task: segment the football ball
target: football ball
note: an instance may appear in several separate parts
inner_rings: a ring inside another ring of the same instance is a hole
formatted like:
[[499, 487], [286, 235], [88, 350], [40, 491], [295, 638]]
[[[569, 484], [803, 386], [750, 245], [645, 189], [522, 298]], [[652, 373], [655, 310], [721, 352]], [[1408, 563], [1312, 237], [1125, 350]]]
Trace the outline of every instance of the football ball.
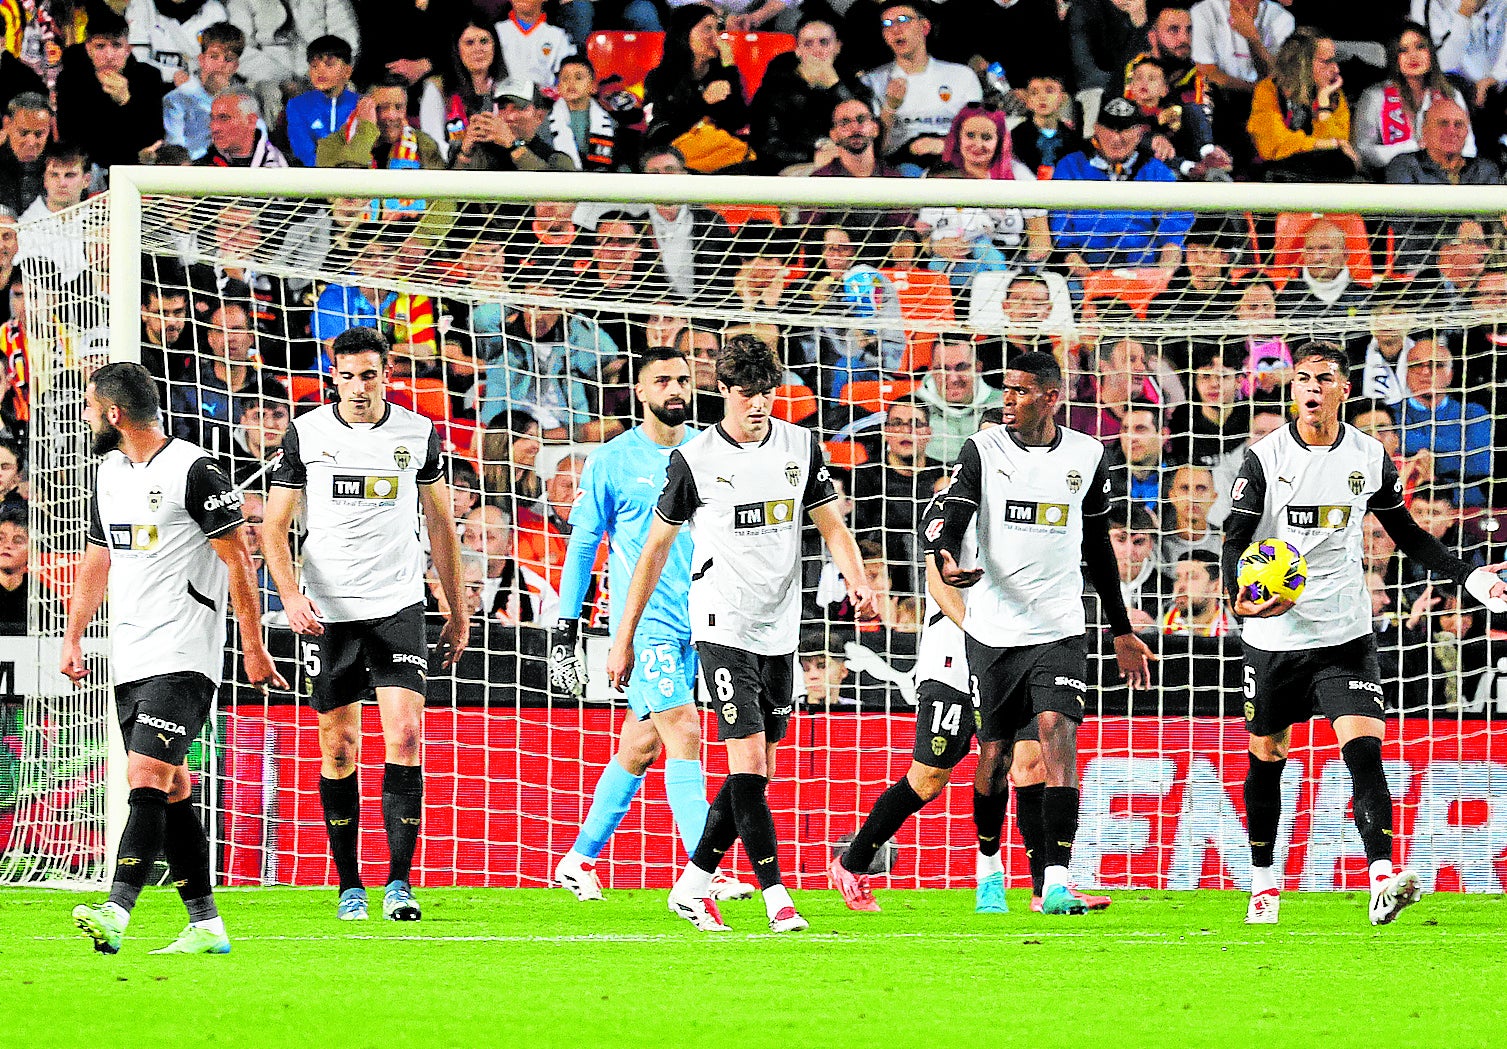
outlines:
[[1237, 582], [1242, 593], [1251, 601], [1262, 604], [1274, 595], [1295, 603], [1305, 588], [1308, 569], [1305, 558], [1293, 545], [1281, 539], [1271, 538], [1255, 541], [1243, 552], [1238, 565]]

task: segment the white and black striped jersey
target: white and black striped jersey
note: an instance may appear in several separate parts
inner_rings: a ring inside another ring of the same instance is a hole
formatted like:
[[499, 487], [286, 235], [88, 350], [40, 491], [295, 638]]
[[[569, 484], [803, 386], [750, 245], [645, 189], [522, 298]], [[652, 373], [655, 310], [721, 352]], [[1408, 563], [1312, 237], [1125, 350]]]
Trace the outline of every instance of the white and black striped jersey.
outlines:
[[1009, 427], [995, 427], [968, 437], [953, 467], [953, 482], [945, 494], [946, 502], [971, 504], [976, 510], [978, 556], [984, 575], [968, 592], [964, 630], [979, 643], [998, 648], [1042, 644], [1086, 633], [1082, 563], [1084, 517], [1106, 515], [1111, 482], [1104, 463], [1104, 445], [1085, 434], [1058, 425], [1056, 438], [1047, 446], [1024, 446]]
[[717, 424], [672, 452], [657, 514], [672, 525], [689, 522], [693, 544], [689, 607], [693, 642], [708, 641], [763, 655], [784, 655], [796, 651], [800, 624], [800, 535], [806, 512], [837, 499], [816, 435], [805, 429], [773, 418], [763, 442], [738, 444]]
[[424, 599], [425, 550], [422, 542], [418, 487], [442, 480], [441, 442], [432, 422], [422, 415], [389, 403], [379, 423], [347, 423], [330, 404], [293, 419], [282, 441], [283, 458], [271, 476], [271, 485], [303, 490], [305, 498], [302, 587], [328, 622], [382, 619]]
[[1334, 445], [1310, 448], [1298, 435], [1296, 423], [1288, 423], [1250, 446], [1230, 493], [1232, 513], [1256, 518], [1254, 537], [1284, 539], [1302, 553], [1308, 564], [1307, 585], [1293, 608], [1281, 616], [1244, 620], [1242, 641], [1264, 651], [1292, 651], [1340, 644], [1372, 632], [1371, 602], [1364, 580], [1362, 522], [1367, 510], [1385, 510], [1402, 506], [1403, 487], [1393, 462], [1379, 441], [1343, 422]]
[[[925, 593], [923, 628], [918, 646], [914, 675], [917, 686], [926, 681], [935, 681], [966, 694], [970, 693], [963, 629], [946, 615], [927, 587]], [[933, 497], [923, 513], [921, 527], [922, 536], [928, 545], [936, 540], [942, 526], [942, 509], [945, 492]], [[976, 526], [971, 524], [965, 533], [963, 559], [959, 567], [970, 570], [977, 565], [977, 545]], [[961, 590], [965, 603], [970, 591]]]
[[107, 454], [100, 463], [92, 502], [88, 541], [109, 551], [108, 604], [112, 668], [117, 685], [175, 672], [198, 672], [217, 684], [223, 679], [229, 570], [208, 541], [231, 533], [242, 524], [241, 498], [220, 466], [202, 448], [171, 437], [147, 463], [135, 463], [119, 450]]

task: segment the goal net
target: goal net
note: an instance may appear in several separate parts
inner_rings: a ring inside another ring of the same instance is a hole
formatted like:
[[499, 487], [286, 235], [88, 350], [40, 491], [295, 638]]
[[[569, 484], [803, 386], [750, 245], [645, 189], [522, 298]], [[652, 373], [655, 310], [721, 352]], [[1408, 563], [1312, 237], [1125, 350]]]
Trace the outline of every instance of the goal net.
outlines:
[[[786, 370], [774, 414], [819, 432], [880, 600], [878, 618], [856, 621], [818, 536], [805, 543], [801, 672], [806, 691], [770, 791], [785, 869], [800, 887], [825, 885], [825, 865], [887, 785], [906, 772], [916, 742], [913, 667], [925, 608], [915, 520], [1019, 352], [1050, 351], [1065, 367], [1064, 422], [1104, 439], [1114, 463], [1113, 537], [1135, 625], [1160, 656], [1151, 689], [1121, 687], [1097, 600], [1086, 592], [1091, 674], [1079, 742], [1083, 808], [1072, 873], [1081, 884], [1123, 889], [1242, 886], [1248, 866], [1241, 787], [1247, 766], [1238, 629], [1219, 599], [1216, 558], [1229, 488], [1247, 443], [1285, 422], [1293, 348], [1314, 338], [1340, 343], [1353, 361], [1347, 418], [1385, 443], [1400, 466], [1415, 517], [1469, 560], [1499, 562], [1497, 468], [1507, 316], [1507, 193], [1491, 190], [1411, 196], [1381, 188], [563, 176], [117, 169], [112, 195], [22, 234], [78, 244], [75, 272], [39, 255], [25, 265], [25, 354], [30, 402], [34, 649], [55, 648], [72, 565], [81, 549], [91, 471], [78, 400], [90, 369], [108, 357], [142, 360], [160, 379], [170, 431], [221, 456], [245, 493], [255, 543], [269, 467], [290, 418], [328, 401], [328, 340], [353, 324], [379, 327], [395, 346], [390, 399], [434, 418], [446, 443], [472, 621], [472, 645], [453, 672], [431, 680], [425, 723], [426, 816], [414, 880], [427, 885], [542, 886], [575, 836], [627, 708], [605, 685], [606, 579], [588, 594], [590, 684], [583, 700], [550, 694], [545, 663], [578, 475], [595, 447], [633, 424], [632, 354], [676, 345], [691, 359], [698, 426], [720, 418], [712, 355], [733, 334], [753, 334], [775, 348]], [[1399, 854], [1434, 888], [1500, 892], [1507, 825], [1507, 653], [1493, 623], [1409, 562], [1368, 522], [1364, 558], [1382, 664]], [[232, 636], [217, 712], [193, 761], [221, 881], [228, 884], [330, 884], [334, 878], [320, 813], [318, 743], [304, 656], [262, 571], [263, 628], [292, 691], [265, 696], [244, 685]], [[40, 688], [5, 723], [14, 774], [0, 782], [0, 818], [13, 822], [0, 879], [101, 880], [106, 856], [108, 694], [101, 667], [87, 691]], [[1278, 860], [1292, 889], [1362, 888], [1364, 854], [1348, 815], [1349, 779], [1328, 725], [1297, 726], [1286, 776]], [[880, 854], [893, 888], [972, 885], [971, 756], [945, 791]], [[598, 868], [612, 887], [666, 886], [685, 857], [655, 770]], [[363, 859], [372, 878], [383, 871], [378, 717], [364, 707]], [[1004, 868], [1013, 886], [1030, 883], [1019, 835], [1007, 825]], [[721, 747], [703, 750], [713, 786], [726, 770]]]

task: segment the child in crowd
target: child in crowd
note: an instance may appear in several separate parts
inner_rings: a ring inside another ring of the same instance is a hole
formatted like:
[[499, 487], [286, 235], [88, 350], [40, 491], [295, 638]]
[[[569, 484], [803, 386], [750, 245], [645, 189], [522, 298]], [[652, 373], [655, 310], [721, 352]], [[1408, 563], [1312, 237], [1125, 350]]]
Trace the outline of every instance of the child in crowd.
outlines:
[[1162, 64], [1150, 55], [1143, 55], [1134, 62], [1125, 86], [1125, 97], [1136, 106], [1149, 128], [1145, 141], [1153, 155], [1186, 179], [1228, 181], [1233, 162], [1226, 152], [1214, 144], [1212, 124], [1201, 106], [1181, 104], [1168, 98], [1169, 88], [1167, 74]]
[[350, 44], [340, 36], [328, 35], [313, 40], [305, 51], [309, 66], [308, 75], [312, 89], [289, 100], [285, 111], [289, 144], [299, 163], [308, 167], [316, 167], [316, 148], [318, 140], [342, 129], [362, 98], [350, 85], [353, 68], [353, 52]]
[[192, 159], [197, 160], [206, 154], [210, 147], [209, 123], [211, 103], [214, 97], [232, 85], [244, 86], [238, 75], [240, 61], [246, 42], [245, 34], [232, 23], [220, 22], [207, 27], [200, 36], [200, 52], [196, 60], [197, 74], [167, 94], [163, 103], [166, 144], [185, 147]]
[[623, 160], [618, 149], [618, 128], [615, 120], [596, 99], [597, 79], [594, 67], [583, 55], [567, 57], [562, 63], [556, 87], [558, 97], [549, 114], [549, 130], [555, 149], [567, 155], [578, 171], [609, 171], [621, 169]]
[[1077, 127], [1062, 115], [1070, 104], [1061, 80], [1055, 76], [1041, 74], [1031, 77], [1026, 86], [1026, 106], [1030, 116], [1011, 131], [1012, 152], [1015, 158], [1035, 172], [1038, 179], [1050, 179], [1060, 158], [1083, 148], [1083, 139]]

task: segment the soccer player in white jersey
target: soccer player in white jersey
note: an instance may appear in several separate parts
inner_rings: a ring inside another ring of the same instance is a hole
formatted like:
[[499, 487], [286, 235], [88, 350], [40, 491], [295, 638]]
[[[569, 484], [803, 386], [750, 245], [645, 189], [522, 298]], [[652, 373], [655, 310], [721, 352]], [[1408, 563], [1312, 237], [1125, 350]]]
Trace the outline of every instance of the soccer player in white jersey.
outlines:
[[[588, 813], [574, 844], [556, 866], [555, 881], [584, 901], [604, 898], [594, 864], [640, 789], [647, 771], [662, 751], [666, 754], [664, 777], [666, 795], [688, 855], [702, 838], [708, 807], [701, 757], [701, 724], [695, 701], [696, 656], [692, 646], [687, 600], [691, 579], [691, 544], [689, 534], [678, 537], [634, 638], [638, 659], [627, 693], [630, 708], [622, 722], [617, 753], [600, 775]], [[595, 450], [587, 461], [571, 516], [571, 534], [561, 581], [561, 617], [551, 638], [550, 671], [552, 686], [564, 694], [582, 696], [587, 679], [578, 649], [579, 617], [602, 536], [609, 537], [608, 576], [612, 623], [621, 618], [631, 580], [664, 483], [671, 452], [694, 438], [698, 431], [686, 425], [694, 385], [686, 356], [676, 349], [647, 349], [635, 362], [635, 395], [644, 408], [644, 423]], [[752, 896], [753, 888], [719, 871], [712, 890], [718, 900]]]
[[[1496, 575], [1504, 566], [1473, 570], [1417, 524], [1403, 503], [1403, 484], [1383, 444], [1339, 419], [1350, 390], [1345, 352], [1333, 343], [1311, 342], [1295, 350], [1291, 392], [1297, 417], [1249, 447], [1233, 486], [1223, 548], [1224, 575], [1235, 613], [1242, 618], [1244, 713], [1249, 736], [1249, 768], [1244, 788], [1252, 863], [1248, 924], [1278, 923], [1281, 885], [1273, 864], [1281, 804], [1281, 782], [1293, 724], [1321, 714], [1330, 720], [1353, 783], [1355, 823], [1369, 862], [1371, 924], [1386, 924], [1422, 896], [1418, 878], [1411, 870], [1394, 871], [1392, 800], [1381, 760], [1386, 708], [1363, 568], [1362, 518], [1372, 512], [1405, 554], [1436, 575], [1461, 585], [1492, 611], [1507, 611], [1507, 586]], [[1256, 537], [1286, 540], [1304, 555], [1308, 568], [1307, 584], [1296, 603], [1274, 596], [1259, 604], [1236, 586], [1238, 559]]]
[[[1133, 632], [1123, 602], [1106, 519], [1110, 486], [1102, 443], [1053, 421], [1061, 396], [1061, 370], [1051, 355], [1032, 351], [1016, 357], [1003, 376], [1003, 426], [970, 436], [960, 452], [945, 499], [942, 523], [930, 545], [943, 580], [955, 587], [977, 587], [968, 596], [964, 625], [970, 682], [980, 708], [979, 741], [1010, 740], [1035, 717], [1047, 776], [1042, 798], [1045, 867], [1041, 910], [1048, 914], [1079, 914], [1088, 908], [1068, 885], [1068, 868], [1078, 821], [1076, 730], [1085, 708], [1087, 658], [1080, 558], [1099, 594], [1111, 626], [1120, 673], [1134, 689], [1148, 684], [1150, 651]], [[962, 568], [964, 535], [977, 516], [978, 568]]]
[[261, 639], [256, 578], [242, 532], [241, 496], [208, 453], [161, 431], [158, 386], [140, 364], [113, 363], [96, 370], [85, 389], [84, 418], [92, 434], [91, 452], [100, 457], [85, 552], [80, 563], [62, 646], [61, 672], [77, 683], [89, 674], [81, 646], [82, 635], [108, 592], [112, 666], [117, 714], [128, 758], [129, 809], [107, 902], [74, 908], [74, 921], [102, 953], [117, 954], [136, 901], [160, 853], [164, 853], [191, 922], [173, 943], [152, 954], [227, 954], [231, 948], [210, 887], [210, 846], [192, 801], [186, 754], [207, 720], [223, 673], [227, 587], [239, 630], [247, 680], [254, 685], [286, 688]]
[[[321, 757], [320, 798], [341, 890], [336, 915], [343, 920], [366, 920], [369, 910], [358, 859], [361, 699], [374, 688], [386, 745], [381, 804], [390, 858], [382, 911], [389, 920], [418, 921], [422, 914], [409, 878], [422, 820], [423, 701], [430, 662], [424, 627], [425, 557], [420, 537], [420, 508], [429, 537], [430, 555], [450, 612], [439, 640], [442, 666], [451, 667], [467, 645], [468, 634], [459, 551], [437, 433], [430, 419], [385, 400], [389, 346], [377, 330], [358, 326], [332, 340], [333, 378], [339, 401], [294, 418], [283, 438], [282, 459], [272, 476], [263, 529], [264, 556], [292, 629], [302, 637], [304, 667], [313, 680], [311, 704], [318, 716]], [[293, 562], [289, 534], [301, 495], [305, 503], [301, 590]]]
[[781, 881], [774, 824], [765, 793], [794, 704], [793, 683], [800, 614], [800, 528], [807, 512], [826, 541], [856, 608], [872, 603], [855, 540], [845, 527], [817, 437], [810, 431], [770, 417], [773, 390], [782, 370], [768, 347], [757, 338], [743, 334], [729, 339], [717, 360], [718, 388], [727, 403], [724, 419], [672, 453], [666, 483], [633, 578], [606, 668], [611, 684], [620, 690], [630, 681], [634, 665], [634, 632], [683, 524], [689, 523], [693, 542], [690, 618], [704, 685], [718, 719], [719, 737], [727, 746], [729, 774], [710, 807], [701, 839], [669, 896], [669, 909], [704, 931], [726, 931], [712, 893], [712, 879], [725, 852], [740, 839], [762, 890], [770, 929], [781, 933], [807, 928]]

